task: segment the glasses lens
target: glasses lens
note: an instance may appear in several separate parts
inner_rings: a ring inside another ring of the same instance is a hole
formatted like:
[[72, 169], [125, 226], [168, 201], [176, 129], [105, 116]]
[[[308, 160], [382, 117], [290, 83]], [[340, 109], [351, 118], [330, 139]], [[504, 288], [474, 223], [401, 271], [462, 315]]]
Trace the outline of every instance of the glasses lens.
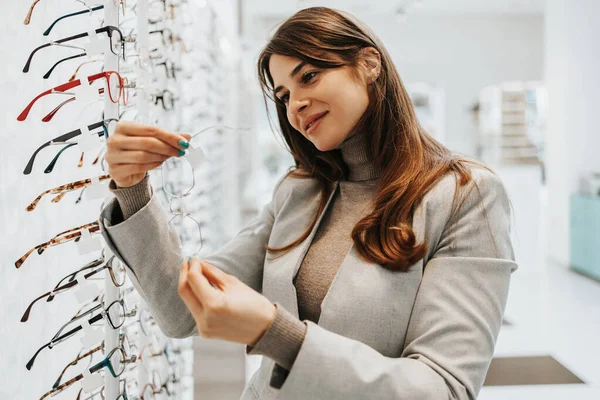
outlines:
[[203, 241], [201, 228], [198, 222], [189, 214], [182, 214], [180, 215], [176, 215], [171, 218], [169, 222], [169, 229], [179, 237], [181, 253], [185, 256], [188, 257], [199, 254], [203, 246]]
[[181, 374], [180, 371], [180, 365], [177, 363], [173, 365], [173, 381], [176, 383], [180, 381]]
[[120, 287], [121, 286], [125, 283], [126, 277], [126, 270], [124, 265], [119, 259], [115, 258], [112, 263], [112, 269], [115, 280], [116, 285]]
[[116, 30], [114, 30], [110, 38], [111, 50], [112, 53], [116, 55], [120, 55], [120, 51], [122, 47], [123, 39], [123, 38], [120, 32]]
[[114, 131], [118, 122], [118, 120], [116, 119], [109, 119], [104, 121], [104, 125], [103, 125], [106, 138], [107, 137], [109, 137]]
[[[191, 194], [195, 184], [195, 179], [194, 170], [192, 166], [185, 157], [171, 157], [164, 162], [161, 167], [162, 183], [163, 183], [162, 188], [166, 196], [165, 200], [169, 202], [174, 198], [182, 198]], [[183, 207], [183, 205], [173, 205], [173, 210]]]
[[113, 328], [116, 329], [120, 327], [124, 322], [125, 317], [125, 313], [123, 305], [121, 302], [115, 302], [109, 307], [108, 312], [109, 321]]
[[120, 100], [121, 90], [121, 84], [120, 79], [118, 74], [114, 72], [108, 73], [108, 86], [109, 96], [112, 102], [116, 103]]
[[174, 392], [174, 387], [173, 383], [171, 379], [169, 379], [166, 383], [165, 388], [166, 390], [168, 395], [172, 395]]
[[155, 388], [159, 389], [162, 385], [162, 381], [159, 373], [155, 370], [152, 374], [152, 384], [153, 384]]
[[130, 343], [128, 337], [123, 332], [122, 334], [121, 347], [122, 347], [126, 355], [130, 355], [135, 354], [135, 352], [130, 345]]
[[169, 111], [173, 109], [174, 107], [174, 101], [172, 93], [169, 91], [165, 91], [162, 93], [163, 97], [163, 103], [166, 110]]
[[142, 331], [144, 335], [148, 336], [151, 334], [152, 330], [152, 326], [153, 318], [150, 313], [147, 309], [143, 309], [140, 313], [140, 324]]
[[143, 393], [142, 394], [143, 400], [154, 400], [155, 398], [153, 389], [152, 389], [150, 384], [147, 384], [144, 389]]
[[113, 372], [116, 374], [113, 376], [117, 377], [122, 374], [125, 368], [125, 355], [122, 349], [118, 348], [115, 352], [114, 351], [110, 358], [110, 362], [112, 366]]
[[123, 86], [122, 90], [123, 96], [123, 105], [127, 105], [128, 103], [129, 93], [129, 89], [130, 88], [126, 87], [129, 83], [129, 81], [127, 78], [123, 78]]
[[159, 338], [158, 335], [154, 334], [152, 334], [150, 338], [150, 349], [151, 353], [155, 354], [159, 352], [161, 348], [161, 343]]

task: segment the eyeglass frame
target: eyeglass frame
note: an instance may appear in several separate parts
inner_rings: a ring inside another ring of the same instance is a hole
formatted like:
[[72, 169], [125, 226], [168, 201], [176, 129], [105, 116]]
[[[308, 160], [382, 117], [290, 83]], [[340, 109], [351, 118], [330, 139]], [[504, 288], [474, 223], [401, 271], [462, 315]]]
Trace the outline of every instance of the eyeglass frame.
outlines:
[[[56, 188], [49, 189], [43, 192], [33, 200], [33, 202], [28, 205], [25, 210], [29, 212], [33, 211], [39, 203], [44, 195], [49, 194], [60, 194], [80, 189], [88, 186], [93, 183], [93, 178], [88, 178], [86, 179], [80, 180], [66, 184], [55, 187]], [[109, 174], [98, 176], [97, 179], [100, 182], [107, 180], [111, 178]]]
[[[67, 141], [76, 137], [82, 134], [81, 130], [79, 128], [61, 135], [43, 144], [39, 147], [34, 152], [30, 158], [23, 172], [24, 175], [29, 175], [32, 171], [34, 163], [38, 153], [45, 148], [49, 146], [59, 144], [59, 143], [64, 144], [68, 143]], [[111, 122], [119, 120], [112, 118], [110, 118], [91, 124], [87, 126], [90, 132], [101, 127], [103, 128], [103, 131], [97, 132], [98, 136], [108, 138], [108, 126]]]
[[[85, 78], [88, 82], [90, 84], [102, 78], [106, 79], [108, 90], [109, 88], [109, 97], [112, 103], [118, 103], [121, 97], [125, 98], [124, 93], [124, 78], [116, 71], [104, 71], [99, 73], [91, 75]], [[75, 79], [77, 80], [70, 81], [47, 90], [41, 93], [32, 100], [19, 115], [17, 118], [18, 121], [24, 121], [27, 117], [33, 106], [40, 98], [52, 94], [61, 94], [74, 95], [66, 91], [81, 85], [81, 79]], [[119, 89], [116, 100], [114, 99], [110, 89], [110, 78], [113, 74], [116, 75], [119, 81]]]
[[[77, 365], [78, 362], [100, 351], [104, 352], [105, 346], [105, 340], [100, 345], [82, 354], [83, 348], [75, 359], [65, 366], [61, 373], [55, 382], [52, 386], [53, 389], [59, 386], [62, 379], [68, 368]], [[127, 334], [124, 332], [120, 332], [118, 342], [119, 340], [119, 347], [122, 347], [125, 351], [126, 354], [135, 354], [137, 351], [136, 346], [131, 344]], [[133, 352], [132, 349], [136, 349]], [[92, 360], [90, 357], [90, 363]]]
[[104, 9], [104, 5], [98, 5], [93, 7], [86, 10], [82, 10], [77, 12], [66, 14], [58, 18], [53, 22], [50, 25], [43, 33], [44, 36], [48, 36], [56, 24], [62, 20], [68, 18], [85, 14], [89, 13], [91, 15], [93, 11], [98, 11]]
[[88, 230], [91, 234], [100, 231], [98, 220], [60, 233], [54, 236], [53, 238], [46, 242], [38, 245], [33, 248], [26, 253], [19, 259], [15, 263], [16, 268], [19, 269], [31, 254], [36, 250], [40, 255], [48, 248], [72, 240], [78, 241], [82, 235], [81, 230]]
[[[85, 49], [77, 46], [65, 45], [64, 43], [68, 42], [89, 36], [87, 32], [84, 32], [64, 38], [48, 42], [48, 43], [41, 45], [36, 48], [31, 52], [23, 69], [22, 73], [28, 73], [30, 68], [33, 56], [42, 49], [53, 46], [61, 46], [72, 47], [78, 49]], [[115, 30], [121, 38], [119, 41], [122, 53], [123, 60], [126, 60], [125, 49], [125, 38], [122, 32], [117, 26], [108, 25], [95, 29], [95, 33], [98, 34], [107, 33], [110, 43], [110, 52], [118, 56], [121, 54], [114, 52], [115, 45], [112, 41]]]
[[[38, 297], [32, 301], [25, 311], [20, 321], [23, 322], [27, 322], [31, 313], [33, 305], [43, 298], [47, 297], [46, 303], [52, 301], [56, 295], [65, 292], [65, 291], [74, 287], [78, 284], [78, 280], [74, 280], [77, 274], [104, 264], [104, 265], [99, 268], [85, 274], [83, 279], [87, 280], [93, 276], [104, 270], [108, 270], [111, 280], [116, 287], [122, 287], [126, 281], [126, 271], [124, 267], [124, 278], [122, 282], [119, 282], [115, 273], [113, 263], [116, 257], [113, 255], [108, 261], [104, 261], [103, 257], [97, 260], [91, 262], [82, 268], [68, 275], [59, 281], [57, 285], [50, 291]], [[62, 284], [68, 277], [69, 281], [65, 284]]]
[[[60, 335], [63, 330], [70, 324], [82, 318], [87, 315], [96, 311], [100, 311], [101, 312], [87, 321], [90, 325], [103, 319], [113, 329], [119, 329], [124, 324], [125, 318], [135, 316], [137, 312], [137, 305], [129, 312], [125, 307], [123, 299], [118, 299], [110, 303], [109, 307], [104, 307], [104, 301], [99, 302], [97, 305], [81, 314], [79, 313], [61, 327], [59, 330], [49, 342], [38, 349], [26, 365], [26, 367], [30, 371], [37, 357], [44, 348], [52, 349], [56, 345], [64, 341], [83, 329], [82, 325], [77, 326], [64, 334]], [[123, 321], [118, 326], [114, 324], [108, 310], [117, 304], [120, 305], [124, 312], [123, 315]]]
[[[95, 373], [106, 367], [114, 378], [118, 378], [125, 371], [127, 364], [134, 363], [136, 359], [135, 355], [129, 358], [127, 356], [123, 348], [118, 346], [111, 350], [103, 360], [88, 369], [89, 373]], [[52, 396], [62, 391], [74, 383], [84, 379], [84, 375], [82, 373], [44, 394], [40, 399], [41, 400], [49, 396]], [[117, 351], [121, 353], [121, 371], [115, 371], [114, 366], [111, 361], [112, 357]]]

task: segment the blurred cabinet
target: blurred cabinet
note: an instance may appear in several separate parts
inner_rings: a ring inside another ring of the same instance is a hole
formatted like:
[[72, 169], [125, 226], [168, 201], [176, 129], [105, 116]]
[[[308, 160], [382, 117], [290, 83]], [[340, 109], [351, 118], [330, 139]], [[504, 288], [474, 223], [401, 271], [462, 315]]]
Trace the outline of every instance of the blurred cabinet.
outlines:
[[481, 90], [479, 98], [479, 118], [478, 157], [488, 164], [494, 165], [505, 164], [539, 164], [543, 162], [544, 142], [544, 135], [546, 116], [546, 87], [540, 82], [508, 82], [486, 87]]
[[600, 197], [582, 194], [572, 194], [570, 200], [570, 213], [571, 217], [570, 230], [570, 267], [574, 270], [600, 281]]

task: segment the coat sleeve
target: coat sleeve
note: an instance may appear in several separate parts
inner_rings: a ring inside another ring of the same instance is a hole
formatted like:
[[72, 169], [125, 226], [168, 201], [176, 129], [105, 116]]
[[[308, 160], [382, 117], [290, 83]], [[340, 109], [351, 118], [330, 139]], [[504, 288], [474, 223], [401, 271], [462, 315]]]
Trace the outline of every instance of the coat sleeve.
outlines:
[[[295, 361], [280, 390], [280, 398], [292, 400], [309, 399], [401, 399], [405, 400], [476, 399], [482, 385], [493, 355], [507, 300], [511, 273], [517, 269], [510, 239], [510, 204], [503, 185], [498, 178], [487, 172], [474, 181], [478, 184], [464, 196], [465, 201], [458, 206], [456, 217], [446, 223], [438, 243], [425, 267], [411, 315], [404, 347], [400, 358], [386, 357], [367, 345], [327, 330], [309, 321], [305, 338]], [[433, 202], [447, 202], [453, 195], [441, 192]], [[429, 217], [441, 218], [437, 214]]]
[[[182, 338], [197, 334], [196, 323], [178, 293], [179, 268], [182, 262], [182, 255], [179, 247], [180, 241], [176, 233], [169, 230], [168, 217], [155, 192], [150, 201], [137, 212], [123, 222], [117, 199], [113, 199], [102, 211], [99, 219], [102, 234], [109, 248], [126, 267], [129, 276], [136, 289], [148, 304], [158, 325], [165, 335], [176, 338]], [[274, 195], [283, 178], [276, 185], [271, 201], [263, 207], [259, 214], [219, 250], [202, 259], [227, 273], [233, 275], [258, 292], [262, 292], [262, 276], [266, 247], [274, 221]], [[110, 221], [119, 221], [114, 226]]]

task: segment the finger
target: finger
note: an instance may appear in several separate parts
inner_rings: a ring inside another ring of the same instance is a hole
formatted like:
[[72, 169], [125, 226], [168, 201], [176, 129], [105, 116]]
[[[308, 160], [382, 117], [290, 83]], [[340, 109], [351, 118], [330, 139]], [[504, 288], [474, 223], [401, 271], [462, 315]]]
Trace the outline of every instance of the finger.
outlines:
[[119, 150], [141, 150], [152, 153], [159, 154], [171, 157], [178, 156], [179, 150], [155, 137], [139, 137], [122, 136], [118, 137], [114, 137], [112, 145]]
[[105, 158], [106, 162], [114, 165], [125, 164], [143, 164], [161, 162], [161, 163], [165, 161], [170, 157], [163, 155], [147, 152], [139, 150], [129, 150], [123, 151], [112, 152], [106, 155]]
[[169, 132], [156, 126], [142, 124], [131, 121], [120, 121], [117, 123], [116, 132], [125, 136], [154, 137], [177, 149], [185, 149], [185, 147], [180, 146], [179, 141], [182, 139], [187, 142], [187, 138], [180, 134]]
[[183, 301], [188, 308], [192, 314], [197, 315], [197, 313], [201, 313], [203, 309], [201, 304], [191, 289], [188, 283], [188, 260], [187, 257], [180, 267], [180, 273], [178, 285], [178, 292]]
[[211, 284], [215, 284], [222, 289], [225, 285], [231, 279], [231, 275], [224, 272], [218, 268], [204, 261], [200, 261], [202, 267], [202, 271]]
[[189, 285], [193, 292], [198, 298], [200, 302], [204, 304], [207, 302], [215, 301], [216, 297], [216, 293], [212, 286], [202, 272], [202, 268], [199, 258], [193, 257], [190, 262], [189, 272], [188, 279]]

